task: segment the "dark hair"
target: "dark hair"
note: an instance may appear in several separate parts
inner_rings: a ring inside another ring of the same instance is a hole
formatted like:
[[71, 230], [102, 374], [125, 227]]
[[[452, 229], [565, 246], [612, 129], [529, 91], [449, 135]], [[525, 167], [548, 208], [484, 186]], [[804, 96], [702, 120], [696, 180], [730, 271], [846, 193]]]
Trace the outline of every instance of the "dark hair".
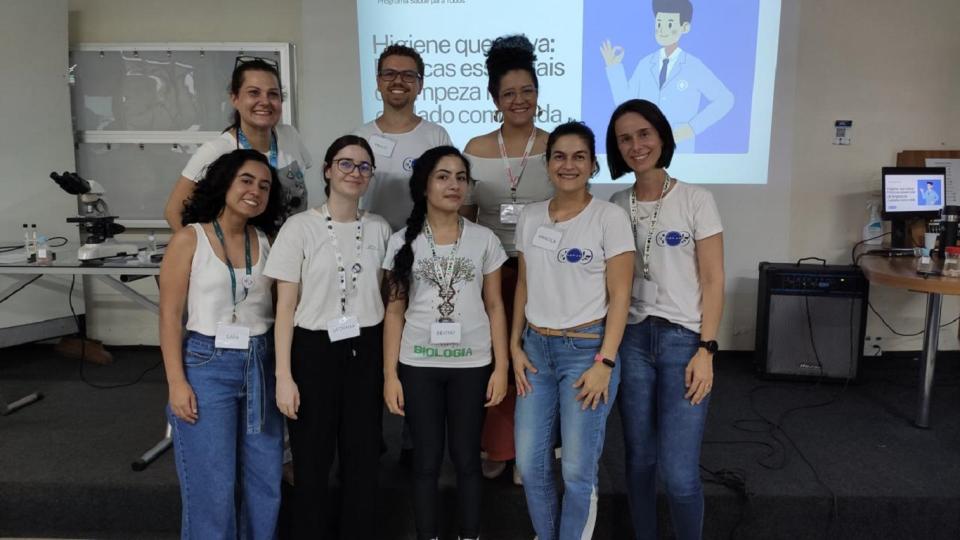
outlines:
[[334, 165], [332, 162], [337, 153], [342, 149], [349, 146], [359, 146], [368, 153], [370, 160], [370, 164], [375, 167], [375, 160], [374, 153], [367, 141], [363, 138], [352, 134], [348, 134], [340, 137], [333, 141], [326, 151], [324, 158], [324, 164], [322, 176], [325, 183], [324, 192], [328, 197], [330, 193], [329, 180], [326, 175], [326, 169]]
[[692, 22], [693, 7], [690, 0], [652, 0], [652, 6], [654, 17], [658, 13], [679, 13], [680, 24]]
[[558, 126], [550, 133], [546, 144], [545, 159], [549, 161], [553, 147], [556, 142], [560, 137], [568, 135], [574, 135], [579, 137], [585, 143], [589, 150], [590, 157], [593, 164], [592, 175], [596, 175], [599, 171], [599, 166], [596, 154], [596, 141], [594, 132], [584, 123], [579, 121], [569, 121]]
[[616, 121], [624, 115], [631, 112], [638, 114], [648, 121], [657, 132], [662, 142], [661, 154], [656, 164], [656, 168], [666, 168], [670, 165], [676, 146], [672, 129], [668, 121], [660, 109], [650, 101], [638, 99], [631, 99], [619, 105], [613, 112], [607, 128], [606, 141], [607, 159], [611, 178], [616, 179], [633, 170], [628, 165], [620, 152], [615, 127]]
[[385, 48], [378, 59], [377, 66], [377, 72], [379, 72], [385, 59], [390, 56], [403, 56], [408, 57], [414, 60], [416, 64], [418, 72], [422, 80], [425, 74], [425, 67], [424, 62], [420, 54], [414, 48], [399, 44], [394, 44]]
[[495, 103], [499, 100], [499, 92], [502, 77], [511, 70], [523, 70], [529, 73], [533, 81], [534, 86], [539, 90], [539, 84], [534, 64], [536, 58], [533, 45], [525, 35], [515, 35], [499, 37], [494, 40], [487, 53], [486, 66], [488, 73], [488, 91]]
[[[232, 73], [229, 89], [230, 96], [238, 96], [244, 81], [246, 71], [261, 71], [269, 73], [275, 76], [282, 96], [283, 94], [282, 84], [278, 68], [270, 63], [259, 58], [240, 63], [236, 65]], [[239, 129], [241, 120], [239, 112], [234, 110], [232, 124], [222, 131], [226, 132], [231, 129]]]
[[409, 182], [410, 194], [414, 204], [412, 211], [406, 222], [404, 243], [395, 255], [392, 271], [390, 275], [389, 288], [391, 298], [406, 298], [409, 291], [414, 259], [412, 244], [422, 231], [426, 220], [427, 206], [426, 191], [429, 177], [441, 159], [448, 156], [454, 156], [460, 159], [464, 165], [469, 179], [470, 175], [470, 163], [458, 149], [452, 146], [439, 146], [428, 150], [414, 161], [411, 177]]
[[259, 215], [249, 220], [248, 223], [258, 228], [268, 235], [273, 235], [279, 227], [279, 222], [284, 212], [283, 188], [280, 184], [276, 169], [271, 166], [266, 156], [259, 152], [251, 149], [238, 149], [219, 157], [207, 167], [202, 178], [198, 183], [192, 195], [185, 202], [181, 222], [185, 226], [191, 223], [208, 223], [217, 218], [225, 208], [225, 195], [232, 185], [240, 168], [248, 161], [255, 161], [267, 165], [271, 178], [271, 186], [265, 210]]

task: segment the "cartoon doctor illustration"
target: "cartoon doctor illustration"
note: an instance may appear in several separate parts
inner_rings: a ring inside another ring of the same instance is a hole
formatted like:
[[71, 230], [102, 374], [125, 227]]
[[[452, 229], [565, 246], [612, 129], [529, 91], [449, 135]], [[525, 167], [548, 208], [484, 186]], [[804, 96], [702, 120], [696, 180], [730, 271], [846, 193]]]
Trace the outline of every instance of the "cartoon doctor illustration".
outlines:
[[[730, 91], [701, 60], [679, 47], [680, 38], [690, 31], [693, 8], [690, 0], [653, 0], [652, 5], [655, 18], [655, 38], [662, 48], [644, 57], [628, 81], [622, 61], [624, 56], [624, 47], [612, 45], [607, 39], [600, 48], [605, 62], [608, 81], [616, 104], [635, 98], [646, 99], [658, 105], [671, 123], [677, 145], [676, 152], [694, 153], [696, 135], [701, 133], [726, 115], [734, 106], [734, 96]], [[708, 102], [701, 108], [702, 97]]]

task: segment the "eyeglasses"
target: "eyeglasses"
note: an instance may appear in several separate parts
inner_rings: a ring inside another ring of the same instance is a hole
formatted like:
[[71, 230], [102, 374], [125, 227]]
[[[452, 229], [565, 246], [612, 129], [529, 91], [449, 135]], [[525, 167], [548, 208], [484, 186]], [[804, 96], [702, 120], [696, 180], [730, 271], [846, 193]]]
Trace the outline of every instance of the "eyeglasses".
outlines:
[[255, 62], [261, 62], [268, 65], [279, 73], [279, 63], [274, 59], [256, 56], [241, 55], [236, 57], [235, 61], [234, 70], [235, 70], [240, 66], [246, 63]]
[[499, 99], [501, 102], [508, 103], [512, 103], [517, 100], [518, 97], [522, 97], [525, 100], [531, 100], [535, 98], [537, 94], [537, 89], [532, 86], [521, 88], [519, 94], [515, 89], [507, 90], [500, 94]]
[[336, 161], [337, 168], [345, 174], [351, 174], [355, 169], [359, 171], [360, 175], [364, 177], [371, 177], [376, 167], [365, 161], [357, 163], [350, 159], [344, 158]]
[[410, 84], [417, 82], [422, 78], [418, 72], [410, 70], [400, 71], [388, 69], [380, 71], [378, 75], [383, 81], [392, 82], [399, 76], [403, 82]]

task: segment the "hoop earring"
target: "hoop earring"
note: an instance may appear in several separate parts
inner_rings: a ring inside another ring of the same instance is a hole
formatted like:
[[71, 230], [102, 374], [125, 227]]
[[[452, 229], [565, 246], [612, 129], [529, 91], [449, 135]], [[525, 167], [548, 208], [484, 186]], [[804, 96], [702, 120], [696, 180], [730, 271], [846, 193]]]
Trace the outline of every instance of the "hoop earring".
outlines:
[[544, 110], [538, 103], [537, 108], [537, 110], [535, 118], [539, 121], [543, 121], [544, 120], [540, 117], [544, 114]]
[[502, 123], [503, 119], [503, 116], [501, 111], [497, 110], [495, 110], [493, 114], [493, 118], [495, 122], [500, 123]]

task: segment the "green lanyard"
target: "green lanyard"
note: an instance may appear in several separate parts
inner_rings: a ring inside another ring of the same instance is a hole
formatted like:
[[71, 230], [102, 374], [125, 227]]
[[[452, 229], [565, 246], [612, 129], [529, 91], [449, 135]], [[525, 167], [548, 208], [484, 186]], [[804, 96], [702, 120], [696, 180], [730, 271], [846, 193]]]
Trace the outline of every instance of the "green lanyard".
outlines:
[[248, 227], [244, 226], [245, 256], [246, 271], [244, 276], [241, 281], [243, 289], [243, 298], [236, 300], [237, 284], [234, 268], [227, 253], [227, 249], [223, 232], [218, 222], [214, 219], [213, 224], [214, 231], [223, 248], [226, 265], [230, 274], [233, 306], [233, 311], [234, 319], [236, 319], [236, 306], [247, 298], [249, 290], [253, 285], [251, 247]]

